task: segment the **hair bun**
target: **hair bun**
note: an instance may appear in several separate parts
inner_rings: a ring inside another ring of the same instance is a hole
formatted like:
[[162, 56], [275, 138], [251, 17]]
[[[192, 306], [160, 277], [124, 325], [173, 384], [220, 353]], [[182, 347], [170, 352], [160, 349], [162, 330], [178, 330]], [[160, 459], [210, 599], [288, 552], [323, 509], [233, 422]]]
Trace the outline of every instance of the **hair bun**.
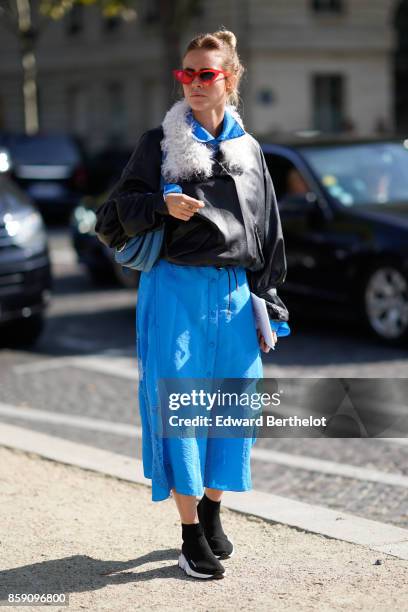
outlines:
[[213, 33], [213, 36], [222, 40], [227, 44], [233, 49], [235, 50], [237, 45], [237, 39], [234, 33], [228, 30], [224, 29], [223, 29]]

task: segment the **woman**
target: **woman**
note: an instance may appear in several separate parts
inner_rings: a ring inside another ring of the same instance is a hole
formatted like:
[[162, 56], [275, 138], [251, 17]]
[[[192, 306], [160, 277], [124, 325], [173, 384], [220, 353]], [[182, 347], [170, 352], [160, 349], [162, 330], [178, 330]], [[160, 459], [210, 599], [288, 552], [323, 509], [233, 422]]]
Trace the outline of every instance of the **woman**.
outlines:
[[260, 348], [266, 353], [270, 349], [260, 332], [256, 330], [250, 292], [265, 300], [272, 329], [288, 320], [288, 311], [276, 293], [276, 287], [284, 282], [286, 274], [285, 248], [274, 190], [259, 143], [246, 132], [236, 108], [239, 82], [243, 71], [236, 50], [236, 39], [233, 33], [222, 30], [211, 34], [199, 35], [190, 42], [183, 58], [183, 69], [174, 71], [175, 76], [183, 85], [184, 97], [168, 111], [161, 126], [144, 133], [110, 198], [98, 209], [96, 231], [100, 239], [110, 247], [120, 247], [129, 237], [164, 226], [165, 234], [160, 257], [150, 271], [141, 273], [137, 305], [137, 342], [139, 373], [139, 403], [142, 425], [143, 474], [152, 480], [152, 501], [162, 501], [173, 495], [180, 515], [183, 541], [178, 565], [189, 575], [200, 578], [222, 577], [226, 570], [220, 561], [233, 555], [233, 544], [223, 530], [220, 519], [220, 504], [224, 490], [245, 491], [251, 489], [250, 452], [255, 438], [189, 437], [185, 438], [159, 436], [159, 405], [157, 384], [160, 378], [263, 378]]

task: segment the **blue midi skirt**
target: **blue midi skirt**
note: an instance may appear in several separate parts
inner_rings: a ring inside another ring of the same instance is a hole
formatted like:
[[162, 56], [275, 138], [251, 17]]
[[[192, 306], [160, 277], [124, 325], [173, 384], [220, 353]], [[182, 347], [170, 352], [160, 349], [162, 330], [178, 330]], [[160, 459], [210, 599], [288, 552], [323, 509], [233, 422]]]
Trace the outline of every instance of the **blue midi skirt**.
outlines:
[[141, 272], [136, 309], [137, 347], [139, 378], [138, 396], [142, 430], [142, 452], [144, 476], [152, 481], [152, 501], [162, 501], [171, 496], [171, 488], [180, 494], [201, 496], [205, 487], [235, 491], [246, 491], [252, 489], [250, 459], [250, 451], [257, 438], [247, 437], [164, 437], [159, 435], [159, 401], [158, 378], [263, 378], [263, 368], [248, 283], [245, 268], [238, 266], [228, 267], [177, 265], [160, 258], [149, 272]]

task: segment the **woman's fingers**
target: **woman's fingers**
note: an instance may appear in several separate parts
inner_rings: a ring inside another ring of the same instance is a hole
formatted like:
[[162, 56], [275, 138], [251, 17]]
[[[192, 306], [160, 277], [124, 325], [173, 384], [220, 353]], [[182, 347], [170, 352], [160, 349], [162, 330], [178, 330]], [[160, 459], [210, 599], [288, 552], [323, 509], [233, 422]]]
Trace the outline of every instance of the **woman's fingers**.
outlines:
[[185, 194], [180, 194], [182, 197], [187, 206], [191, 206], [197, 210], [205, 206], [204, 202], [203, 202]]
[[185, 194], [173, 193], [166, 196], [165, 200], [170, 214], [175, 217], [186, 221], [190, 219], [199, 209], [205, 206], [204, 202], [191, 197]]
[[[260, 348], [265, 352], [269, 352], [271, 348], [265, 341], [265, 340], [259, 328], [257, 328], [257, 334]], [[275, 331], [272, 331], [273, 340], [275, 345], [277, 341], [277, 336]]]
[[204, 207], [204, 203], [198, 200], [196, 200], [187, 196], [183, 196], [183, 200], [180, 203], [181, 213], [184, 215], [188, 215], [187, 218], [190, 219], [200, 208]]

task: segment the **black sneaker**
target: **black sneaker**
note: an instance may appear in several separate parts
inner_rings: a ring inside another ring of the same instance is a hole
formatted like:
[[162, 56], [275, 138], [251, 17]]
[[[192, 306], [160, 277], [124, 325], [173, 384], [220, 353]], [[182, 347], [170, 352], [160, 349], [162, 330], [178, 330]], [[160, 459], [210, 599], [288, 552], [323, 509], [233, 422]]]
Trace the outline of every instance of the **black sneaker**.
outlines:
[[194, 524], [182, 524], [182, 532], [183, 542], [181, 552], [178, 561], [179, 567], [184, 570], [186, 574], [193, 577], [206, 579], [213, 578], [217, 579], [224, 577], [225, 569], [213, 553], [205, 537], [201, 523]]
[[204, 494], [197, 506], [197, 511], [200, 523], [202, 524], [207, 541], [212, 551], [217, 558], [223, 560], [232, 557], [235, 551], [233, 543], [226, 535], [222, 527], [220, 517], [220, 508], [221, 502], [215, 502], [209, 498]]

